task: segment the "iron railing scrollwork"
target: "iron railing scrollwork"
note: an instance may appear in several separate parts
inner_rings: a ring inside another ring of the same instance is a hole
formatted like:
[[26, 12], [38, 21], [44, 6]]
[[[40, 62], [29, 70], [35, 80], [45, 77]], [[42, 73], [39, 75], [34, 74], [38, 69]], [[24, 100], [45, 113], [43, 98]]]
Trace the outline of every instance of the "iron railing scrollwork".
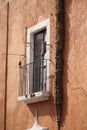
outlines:
[[39, 60], [35, 60], [35, 61], [28, 64], [22, 65], [20, 61], [19, 64], [19, 96], [21, 96], [25, 95], [27, 98], [27, 95], [32, 94], [36, 92], [42, 91], [46, 91], [47, 83], [47, 60], [43, 60], [41, 59]]

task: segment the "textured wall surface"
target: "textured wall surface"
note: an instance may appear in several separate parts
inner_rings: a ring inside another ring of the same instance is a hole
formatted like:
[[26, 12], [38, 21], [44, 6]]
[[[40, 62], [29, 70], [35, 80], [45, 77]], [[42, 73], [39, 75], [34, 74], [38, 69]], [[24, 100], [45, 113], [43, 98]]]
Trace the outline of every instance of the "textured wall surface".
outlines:
[[3, 130], [4, 126], [4, 104], [5, 102], [4, 101], [5, 97], [4, 99], [5, 95], [5, 64], [6, 60], [4, 59], [6, 59], [5, 55], [6, 51], [6, 28], [7, 30], [6, 26], [7, 22], [6, 17], [7, 13], [6, 12], [6, 7], [4, 7], [4, 8], [0, 10], [0, 129]]
[[87, 130], [87, 89], [87, 67], [87, 15], [87, 1], [75, 0], [66, 0], [65, 5], [65, 17], [66, 27], [65, 44], [65, 48], [64, 55], [65, 59], [64, 70], [64, 90], [64, 97], [63, 114], [62, 126], [61, 130]]
[[[55, 49], [54, 45], [55, 41], [55, 21], [54, 6], [55, 0], [9, 0], [10, 4], [9, 5], [9, 29], [8, 58], [8, 67], [7, 90], [7, 103], [6, 126], [7, 130], [24, 130], [28, 128], [31, 128], [34, 122], [34, 118], [36, 110], [36, 107], [38, 107], [39, 120], [42, 126], [47, 126], [51, 130], [57, 130], [57, 126], [55, 114], [54, 103], [54, 59]], [[86, 44], [87, 38], [87, 1], [75, 0], [66, 0], [65, 5], [65, 24], [66, 30], [65, 41], [64, 58], [65, 62], [64, 67], [63, 92], [64, 94], [63, 113], [61, 130], [87, 130], [87, 79], [86, 81], [87, 73], [87, 42]], [[51, 32], [50, 36], [51, 46], [51, 51], [50, 49], [51, 54], [50, 56], [52, 60], [51, 68], [50, 73], [51, 74], [50, 81], [50, 89], [51, 93], [50, 100], [45, 102], [41, 102], [37, 104], [27, 105], [23, 102], [18, 102], [17, 98], [18, 96], [18, 87], [19, 71], [18, 66], [19, 58], [23, 55], [25, 55], [25, 33], [26, 27], [30, 27], [48, 18], [50, 18], [51, 26]], [[0, 0], [0, 130], [4, 130], [4, 115], [5, 81], [5, 66], [6, 58], [5, 60], [6, 48], [6, 21], [7, 21], [6, 17], [7, 13], [6, 6], [6, 0]]]
[[[8, 52], [8, 68], [7, 87], [7, 107], [6, 122], [6, 126], [7, 130], [24, 130], [28, 128], [33, 127], [32, 126], [34, 122], [34, 118], [36, 111], [36, 107], [38, 107], [38, 112], [39, 120], [42, 126], [48, 126], [50, 130], [52, 129], [56, 129], [57, 126], [55, 120], [56, 120], [55, 116], [54, 101], [54, 96], [53, 98], [54, 92], [54, 66], [55, 65], [51, 64], [51, 70], [50, 83], [51, 81], [50, 89], [51, 93], [50, 100], [48, 101], [30, 105], [27, 105], [23, 102], [18, 102], [18, 90], [19, 84], [18, 86], [19, 72], [18, 63], [21, 56], [24, 55], [25, 57], [25, 37], [26, 27], [30, 27], [48, 18], [50, 18], [51, 28], [51, 49], [51, 53], [50, 57], [52, 58], [52, 62], [53, 62], [54, 56], [54, 47], [53, 47], [55, 43], [55, 27], [54, 29], [55, 24], [54, 5], [54, 1], [52, 0], [46, 1], [48, 0], [13, 0], [9, 0], [9, 33]], [[0, 1], [0, 13], [2, 13], [2, 15], [0, 15], [0, 30], [1, 32], [0, 39], [0, 48], [5, 51], [6, 41], [1, 42], [4, 38], [5, 41], [6, 39], [6, 29], [5, 31], [6, 25], [6, 16], [5, 12], [7, 12], [6, 7], [6, 1]], [[0, 90], [2, 90], [3, 91], [0, 91], [1, 96], [0, 97], [0, 108], [2, 107], [2, 109], [0, 109], [0, 117], [0, 130], [4, 130], [2, 126], [4, 125], [4, 115], [4, 92], [5, 84], [4, 86], [5, 81], [5, 77], [3, 74], [3, 76], [0, 80]], [[5, 68], [1, 63], [2, 63], [1, 59], [0, 62], [0, 72], [4, 74]], [[3, 64], [5, 64], [5, 60], [3, 55], [3, 57], [1, 57], [3, 60]], [[1, 81], [3, 77], [4, 81]], [[2, 86], [3, 84], [3, 89], [2, 88], [1, 84]], [[3, 39], [1, 37], [2, 37], [3, 34]], [[23, 59], [25, 60], [24, 56]]]

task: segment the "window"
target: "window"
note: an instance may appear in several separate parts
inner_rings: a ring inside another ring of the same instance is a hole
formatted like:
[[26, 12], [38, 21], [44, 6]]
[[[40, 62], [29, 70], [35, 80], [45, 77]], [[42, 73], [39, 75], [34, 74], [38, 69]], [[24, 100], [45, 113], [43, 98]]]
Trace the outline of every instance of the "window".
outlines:
[[22, 90], [19, 92], [19, 96], [18, 98], [20, 101], [23, 100], [27, 103], [31, 103], [46, 100], [48, 100], [49, 96], [49, 58], [50, 60], [49, 55], [50, 33], [50, 20], [48, 19], [27, 29], [27, 39], [26, 56], [26, 65], [20, 67], [20, 80], [21, 84], [20, 85], [20, 89], [18, 90]]
[[46, 30], [43, 30], [35, 34], [34, 35], [34, 57], [33, 72], [33, 92], [37, 92], [45, 90], [45, 82], [44, 81], [45, 77], [45, 73], [46, 65], [44, 65], [45, 60], [44, 62], [44, 56], [46, 52], [47, 51], [43, 51], [43, 48], [45, 45], [44, 46], [45, 42], [45, 38]]

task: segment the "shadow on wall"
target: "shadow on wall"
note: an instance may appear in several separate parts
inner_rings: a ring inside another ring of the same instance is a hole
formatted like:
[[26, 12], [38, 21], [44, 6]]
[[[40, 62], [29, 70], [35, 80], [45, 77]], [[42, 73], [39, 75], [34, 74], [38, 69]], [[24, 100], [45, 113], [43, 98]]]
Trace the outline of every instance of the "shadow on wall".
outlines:
[[28, 107], [30, 110], [34, 118], [36, 114], [36, 109], [38, 112], [38, 117], [40, 116], [44, 116], [42, 117], [46, 116], [50, 116], [52, 120], [56, 120], [55, 117], [55, 109], [54, 98], [53, 94], [54, 96], [53, 92], [54, 93], [53, 90], [54, 90], [53, 85], [54, 87], [55, 76], [54, 75], [50, 75], [50, 92], [51, 92], [53, 93], [50, 93], [50, 99], [46, 101], [39, 102], [37, 103], [29, 104]]
[[51, 95], [49, 100], [47, 101], [45, 101], [41, 102], [28, 105], [29, 108], [34, 118], [36, 114], [36, 110], [38, 110], [38, 118], [40, 116], [44, 116], [42, 117], [46, 116], [50, 116], [52, 120], [55, 120], [55, 111], [54, 102], [54, 98], [51, 96], [53, 95]]
[[[38, 112], [38, 116], [50, 116], [52, 120], [55, 120], [55, 111], [54, 98], [52, 94], [51, 93], [50, 98], [49, 100], [36, 103], [28, 105], [29, 108], [34, 118], [36, 114], [36, 109]], [[52, 75], [51, 77], [50, 75], [50, 80], [51, 84], [50, 82], [51, 86], [50, 88], [51, 90], [53, 85], [54, 79], [54, 75]], [[52, 90], [49, 91], [52, 92]]]
[[66, 115], [68, 114], [68, 101], [67, 90], [68, 76], [68, 72], [67, 74], [68, 70], [68, 65], [67, 64], [69, 52], [69, 47], [70, 37], [69, 33], [70, 23], [69, 15], [70, 11], [70, 6], [72, 2], [72, 0], [65, 0], [65, 36], [64, 51], [64, 66], [63, 81], [63, 98], [62, 113], [62, 122], [61, 122], [63, 127], [64, 124], [66, 119]]
[[[55, 64], [53, 60], [54, 59], [50, 60], [50, 66], [52, 73], [51, 71], [52, 75], [51, 73], [49, 79], [49, 83], [50, 89], [49, 87], [50, 91], [50, 99], [49, 100], [36, 103], [28, 105], [28, 107], [30, 110], [34, 118], [36, 114], [36, 108], [38, 111], [38, 116], [44, 116], [42, 117], [47, 116], [51, 117], [52, 120], [56, 120], [55, 109], [54, 99], [54, 95], [55, 83], [54, 84], [55, 80], [55, 75], [52, 74], [56, 72], [54, 72], [55, 68]], [[52, 49], [53, 51], [53, 47], [51, 47]]]
[[[68, 69], [67, 60], [68, 62], [69, 49], [70, 35], [69, 36], [70, 21], [69, 16], [70, 10], [70, 6], [72, 2], [72, 0], [65, 0], [65, 38], [64, 53], [64, 66], [63, 81], [63, 98], [62, 113], [62, 119], [61, 123], [63, 127], [64, 124], [66, 119], [66, 115], [68, 114], [68, 100], [67, 91], [68, 75], [67, 71]], [[28, 105], [29, 108], [33, 116], [35, 117], [36, 113], [36, 109], [38, 109], [38, 116], [50, 116], [52, 120], [55, 120], [56, 122], [55, 108], [54, 101], [54, 97], [51, 95], [49, 100], [47, 101], [45, 101], [41, 102]], [[54, 82], [53, 84], [55, 77], [56, 76], [52, 75], [50, 76], [51, 82], [51, 86], [52, 84], [51, 88], [51, 90], [53, 85], [54, 87]], [[52, 90], [51, 91], [52, 93]]]

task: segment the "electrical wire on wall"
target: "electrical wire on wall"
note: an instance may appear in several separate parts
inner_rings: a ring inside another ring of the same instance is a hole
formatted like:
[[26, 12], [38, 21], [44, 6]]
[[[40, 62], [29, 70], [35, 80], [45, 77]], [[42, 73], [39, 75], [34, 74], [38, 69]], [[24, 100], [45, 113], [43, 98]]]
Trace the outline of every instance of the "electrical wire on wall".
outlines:
[[6, 125], [7, 121], [6, 123], [7, 115], [7, 82], [8, 68], [8, 49], [9, 35], [9, 2], [7, 2], [7, 26], [6, 39], [6, 56], [5, 69], [5, 95], [4, 108], [4, 130], [6, 130]]

